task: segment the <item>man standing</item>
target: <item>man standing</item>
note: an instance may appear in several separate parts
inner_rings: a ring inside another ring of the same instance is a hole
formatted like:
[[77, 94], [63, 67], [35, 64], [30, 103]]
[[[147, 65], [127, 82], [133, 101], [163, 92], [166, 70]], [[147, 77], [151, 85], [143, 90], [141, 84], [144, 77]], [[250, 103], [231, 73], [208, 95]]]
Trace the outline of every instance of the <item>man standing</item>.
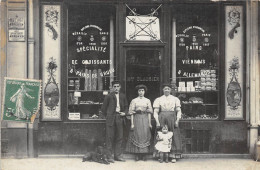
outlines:
[[[124, 94], [120, 92], [121, 85], [119, 81], [113, 81], [112, 84], [112, 90], [113, 90], [110, 94], [105, 97], [101, 110], [102, 112], [106, 117], [106, 145], [107, 149], [111, 151], [112, 154], [113, 143], [115, 144], [114, 147], [114, 156], [115, 160], [120, 161], [125, 161], [122, 156], [122, 150], [121, 148], [123, 140], [123, 127], [125, 116], [128, 110], [128, 103], [126, 98]], [[112, 157], [109, 161], [112, 162], [114, 161]]]

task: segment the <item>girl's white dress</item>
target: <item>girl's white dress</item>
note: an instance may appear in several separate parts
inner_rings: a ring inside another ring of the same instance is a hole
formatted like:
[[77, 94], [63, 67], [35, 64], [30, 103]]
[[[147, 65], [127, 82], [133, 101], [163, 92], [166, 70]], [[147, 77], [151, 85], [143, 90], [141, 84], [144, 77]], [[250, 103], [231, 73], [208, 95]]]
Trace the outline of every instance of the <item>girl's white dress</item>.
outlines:
[[163, 132], [158, 132], [157, 141], [158, 139], [157, 145], [156, 143], [155, 147], [159, 152], [170, 152], [171, 148], [171, 147], [173, 132], [170, 132], [170, 131], [166, 134], [161, 133]]

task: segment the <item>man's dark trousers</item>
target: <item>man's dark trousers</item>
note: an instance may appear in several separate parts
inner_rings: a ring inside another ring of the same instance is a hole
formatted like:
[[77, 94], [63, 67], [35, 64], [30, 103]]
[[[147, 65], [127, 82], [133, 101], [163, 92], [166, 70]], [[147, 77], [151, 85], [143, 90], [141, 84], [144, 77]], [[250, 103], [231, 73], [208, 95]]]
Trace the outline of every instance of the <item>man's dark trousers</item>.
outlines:
[[[114, 121], [115, 122], [111, 125], [110, 126], [107, 122], [106, 125], [106, 140], [107, 150], [108, 148], [111, 152], [112, 154], [113, 143], [115, 144], [114, 148], [115, 158], [120, 157], [121, 153], [122, 155], [122, 150], [123, 134], [123, 117], [121, 117], [119, 113], [116, 113]], [[117, 138], [114, 138], [115, 137]]]

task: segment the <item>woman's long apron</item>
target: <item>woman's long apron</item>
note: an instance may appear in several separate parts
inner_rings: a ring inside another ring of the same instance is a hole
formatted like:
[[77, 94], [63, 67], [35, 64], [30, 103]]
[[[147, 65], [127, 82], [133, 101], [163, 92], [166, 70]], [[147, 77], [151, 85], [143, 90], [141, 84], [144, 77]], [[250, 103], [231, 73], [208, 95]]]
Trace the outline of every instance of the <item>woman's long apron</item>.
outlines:
[[[173, 132], [172, 145], [171, 151], [169, 155], [169, 157], [174, 158], [180, 158], [181, 156], [182, 148], [181, 143], [181, 139], [180, 132], [179, 128], [175, 127], [175, 123], [177, 119], [176, 112], [172, 111], [161, 111], [158, 118], [159, 118], [160, 126], [162, 127], [166, 125], [167, 125], [168, 129], [168, 130]], [[154, 156], [157, 157], [159, 156], [158, 153], [155, 153]]]
[[134, 117], [134, 128], [131, 132], [130, 130], [129, 136], [126, 147], [126, 151], [132, 153], [147, 153], [151, 150], [150, 149], [151, 131], [149, 125], [148, 114], [150, 113], [143, 112], [140, 114], [135, 114]]

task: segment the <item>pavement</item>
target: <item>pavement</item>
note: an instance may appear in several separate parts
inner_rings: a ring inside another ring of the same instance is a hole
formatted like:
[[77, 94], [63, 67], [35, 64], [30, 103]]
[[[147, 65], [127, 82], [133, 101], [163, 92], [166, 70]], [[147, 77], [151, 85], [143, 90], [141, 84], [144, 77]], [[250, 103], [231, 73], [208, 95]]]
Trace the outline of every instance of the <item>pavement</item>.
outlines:
[[239, 158], [184, 158], [176, 162], [178, 163], [160, 163], [156, 160], [150, 159], [146, 161], [139, 161], [137, 162], [132, 159], [127, 159], [126, 162], [116, 162], [109, 165], [100, 164], [95, 162], [82, 162], [82, 158], [34, 158], [16, 159], [2, 158], [0, 164], [1, 170], [104, 170], [102, 169], [111, 170], [172, 170], [260, 170], [260, 162], [257, 162], [251, 159]]

